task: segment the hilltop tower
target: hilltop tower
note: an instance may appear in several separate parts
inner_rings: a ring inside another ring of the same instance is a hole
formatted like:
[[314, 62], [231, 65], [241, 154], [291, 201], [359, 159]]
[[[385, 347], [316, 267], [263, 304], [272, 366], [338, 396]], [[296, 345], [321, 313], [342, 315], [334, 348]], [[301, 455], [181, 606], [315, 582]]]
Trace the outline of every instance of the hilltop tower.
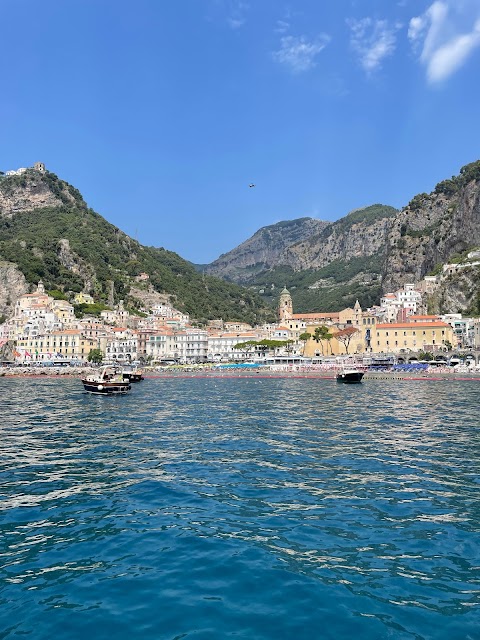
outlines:
[[33, 165], [33, 169], [41, 173], [45, 173], [46, 170], [45, 165], [45, 164], [41, 162], [37, 162]]
[[289, 292], [285, 286], [280, 295], [278, 311], [279, 315], [279, 320], [282, 321], [291, 319], [293, 315], [293, 305], [291, 296]]

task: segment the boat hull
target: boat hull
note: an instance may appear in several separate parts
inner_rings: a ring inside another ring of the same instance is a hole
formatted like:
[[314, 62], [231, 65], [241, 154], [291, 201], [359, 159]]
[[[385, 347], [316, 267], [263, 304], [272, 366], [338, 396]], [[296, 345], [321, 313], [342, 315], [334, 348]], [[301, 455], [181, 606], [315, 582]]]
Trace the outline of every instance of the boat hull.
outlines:
[[128, 393], [131, 389], [131, 385], [128, 381], [120, 382], [111, 382], [113, 383], [105, 382], [97, 382], [86, 380], [82, 380], [83, 385], [86, 392], [102, 395], [109, 395], [124, 394]]
[[351, 384], [360, 383], [364, 375], [364, 371], [352, 371], [348, 372], [341, 372], [336, 375], [337, 382]]

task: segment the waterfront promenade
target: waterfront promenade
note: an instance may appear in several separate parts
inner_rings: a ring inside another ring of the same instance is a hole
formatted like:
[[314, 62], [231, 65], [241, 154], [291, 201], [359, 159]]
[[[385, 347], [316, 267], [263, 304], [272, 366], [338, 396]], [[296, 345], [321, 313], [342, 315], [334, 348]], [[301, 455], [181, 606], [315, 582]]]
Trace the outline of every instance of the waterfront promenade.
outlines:
[[[329, 365], [294, 366], [278, 365], [243, 368], [210, 366], [183, 366], [159, 368], [144, 368], [144, 374], [146, 378], [252, 378], [314, 378], [335, 379], [337, 373], [341, 367]], [[442, 367], [433, 366], [418, 370], [403, 370], [399, 369], [381, 370], [371, 370], [364, 368], [365, 372], [364, 381], [373, 380], [480, 380], [480, 370], [474, 367], [468, 368]], [[74, 367], [68, 366], [54, 367], [17, 366], [0, 368], [0, 377], [16, 378], [31, 377], [53, 378], [64, 377], [68, 378], [75, 377], [79, 378], [99, 370], [93, 367]]]

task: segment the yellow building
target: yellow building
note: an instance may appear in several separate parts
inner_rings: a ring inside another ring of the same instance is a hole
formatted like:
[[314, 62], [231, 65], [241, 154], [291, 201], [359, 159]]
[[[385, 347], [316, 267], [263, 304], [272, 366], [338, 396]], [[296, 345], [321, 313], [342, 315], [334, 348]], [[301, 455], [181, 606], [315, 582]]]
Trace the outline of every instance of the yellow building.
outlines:
[[81, 293], [77, 293], [74, 297], [74, 304], [94, 304], [94, 300], [92, 296], [86, 293], [82, 292]]
[[60, 322], [65, 323], [70, 323], [76, 321], [74, 313], [74, 308], [68, 301], [64, 300], [54, 300], [51, 304], [51, 309], [55, 316]]
[[374, 352], [386, 352], [399, 353], [401, 350], [422, 351], [433, 351], [443, 347], [447, 341], [452, 345], [456, 344], [452, 327], [448, 324], [441, 321], [431, 321], [423, 322], [417, 321], [417, 322], [377, 324], [374, 331], [372, 331], [372, 347]]
[[45, 288], [42, 281], [39, 281], [36, 292], [31, 294], [20, 295], [16, 302], [14, 312], [14, 317], [18, 318], [24, 316], [25, 312], [32, 308], [41, 309], [45, 311], [49, 309], [54, 298], [45, 293]]
[[98, 341], [90, 338], [86, 338], [80, 331], [71, 329], [53, 332], [45, 335], [18, 339], [16, 349], [20, 354], [20, 359], [30, 361], [46, 361], [64, 358], [69, 360], [74, 359], [85, 360], [92, 349], [97, 348]]

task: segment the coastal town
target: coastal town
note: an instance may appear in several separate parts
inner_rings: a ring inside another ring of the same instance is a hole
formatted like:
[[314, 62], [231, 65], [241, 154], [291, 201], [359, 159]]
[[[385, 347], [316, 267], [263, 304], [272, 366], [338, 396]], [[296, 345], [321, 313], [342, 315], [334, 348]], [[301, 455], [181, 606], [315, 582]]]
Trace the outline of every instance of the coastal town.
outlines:
[[207, 326], [200, 326], [188, 316], [168, 304], [157, 304], [137, 315], [126, 309], [122, 301], [96, 315], [77, 316], [75, 312], [77, 305], [87, 307], [95, 302], [89, 293], [74, 293], [69, 300], [56, 298], [48, 293], [40, 280], [34, 292], [21, 295], [16, 302], [13, 315], [0, 324], [0, 345], [3, 361], [28, 366], [37, 365], [86, 364], [96, 354], [97, 360], [114, 364], [189, 364], [239, 362], [258, 362], [268, 356], [310, 358], [357, 356], [374, 356], [393, 357], [402, 362], [418, 359], [419, 355], [430, 358], [456, 350], [473, 351], [480, 348], [480, 319], [463, 317], [459, 314], [432, 315], [425, 312], [425, 293], [434, 283], [426, 278], [422, 285], [406, 284], [401, 290], [383, 295], [378, 306], [362, 310], [358, 300], [353, 307], [336, 312], [295, 313], [290, 292], [284, 287], [278, 298], [278, 322], [253, 327], [242, 322], [211, 320]]

